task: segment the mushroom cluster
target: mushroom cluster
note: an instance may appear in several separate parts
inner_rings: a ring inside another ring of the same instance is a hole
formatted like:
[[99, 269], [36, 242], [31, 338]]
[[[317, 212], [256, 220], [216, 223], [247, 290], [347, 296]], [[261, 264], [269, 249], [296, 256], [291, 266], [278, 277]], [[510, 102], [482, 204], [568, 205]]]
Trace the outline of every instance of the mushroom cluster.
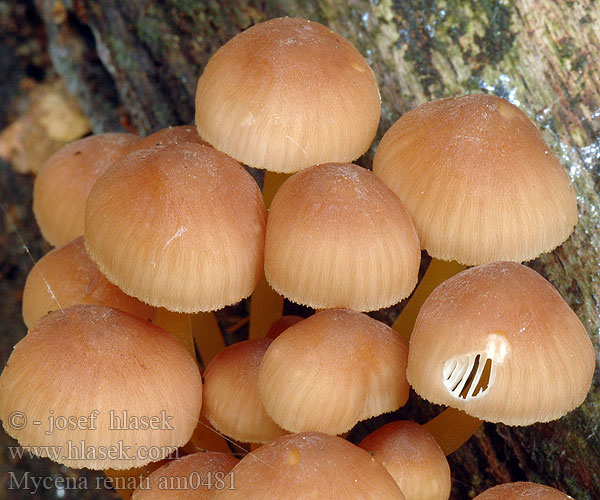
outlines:
[[[191, 450], [199, 452], [159, 467], [139, 487], [133, 498], [351, 498], [445, 500], [450, 496], [450, 471], [445, 455], [460, 446], [483, 419], [516, 426], [557, 419], [581, 404], [591, 384], [596, 358], [586, 329], [548, 281], [520, 263], [551, 250], [568, 237], [577, 221], [577, 208], [570, 180], [529, 119], [510, 103], [490, 95], [471, 95], [427, 103], [403, 115], [381, 140], [372, 172], [353, 163], [372, 145], [380, 118], [380, 97], [373, 72], [353, 45], [323, 25], [302, 19], [282, 18], [256, 24], [217, 50], [198, 81], [195, 125], [164, 129], [143, 139], [129, 134], [104, 134], [77, 141], [52, 156], [37, 178], [33, 204], [42, 233], [56, 248], [33, 267], [24, 292], [23, 315], [30, 330], [16, 347], [0, 377], [0, 417], [7, 432], [25, 446], [68, 466], [98, 469], [131, 469]], [[358, 448], [340, 436], [362, 420], [396, 410], [408, 400], [409, 383], [423, 399], [454, 407], [424, 426], [411, 422], [392, 422], [366, 437]], [[226, 347], [212, 312], [249, 297], [254, 292], [250, 339]], [[397, 304], [414, 294], [393, 329], [364, 313]], [[306, 318], [281, 317], [283, 301], [275, 294], [318, 311]], [[239, 462], [227, 453], [221, 435], [231, 442], [253, 443], [253, 449]], [[16, 430], [10, 419], [17, 410], [29, 421], [56, 423], [53, 433], [28, 424]], [[265, 175], [264, 195], [242, 164], [292, 176]], [[422, 249], [437, 259], [416, 289]], [[201, 439], [205, 430], [219, 435], [218, 444]], [[63, 454], [75, 442], [81, 444], [81, 454]]]

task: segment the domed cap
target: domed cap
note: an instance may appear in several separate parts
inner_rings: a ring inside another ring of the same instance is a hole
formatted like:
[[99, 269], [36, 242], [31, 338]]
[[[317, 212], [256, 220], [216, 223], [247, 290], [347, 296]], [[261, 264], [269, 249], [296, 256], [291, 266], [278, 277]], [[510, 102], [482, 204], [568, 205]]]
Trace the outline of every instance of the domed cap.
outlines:
[[365, 437], [359, 446], [367, 451], [384, 466], [397, 483], [407, 500], [447, 500], [451, 492], [451, 475], [449, 465], [445, 455], [433, 436], [422, 426], [414, 422], [408, 421], [398, 421], [387, 424]]
[[[115, 309], [89, 305], [77, 305], [47, 315], [32, 326], [25, 338], [16, 345], [0, 378], [0, 417], [6, 432], [25, 447], [35, 447], [41, 455], [73, 468], [108, 469], [127, 469], [140, 466], [166, 457], [189, 440], [201, 411], [202, 381], [195, 361], [175, 337], [150, 323]], [[61, 416], [78, 418], [66, 428]], [[15, 411], [23, 417], [14, 421]]]
[[77, 140], [62, 148], [51, 156], [36, 177], [33, 194], [33, 211], [42, 234], [47, 241], [54, 246], [61, 246], [84, 234], [84, 217], [86, 201], [95, 182], [117, 159], [131, 151], [140, 138], [136, 135], [120, 133], [106, 133]]
[[93, 304], [111, 307], [130, 313], [143, 319], [152, 321], [155, 317], [156, 309], [124, 293], [119, 288], [108, 281], [88, 256], [83, 243], [83, 237], [79, 237], [62, 247], [52, 250], [36, 263], [28, 275], [23, 292], [22, 310], [25, 324], [29, 327], [36, 321], [50, 312], [76, 304]]
[[230, 454], [213, 452], [198, 452], [169, 462], [150, 474], [147, 479], [143, 479], [139, 488], [133, 493], [132, 500], [210, 500], [215, 490], [226, 487], [226, 477], [239, 460]]
[[595, 366], [595, 355], [589, 336], [581, 322], [550, 283], [534, 271], [520, 264], [503, 262], [472, 268], [462, 272], [438, 286], [424, 303], [417, 318], [410, 342], [407, 376], [411, 385], [420, 396], [434, 403], [455, 407], [483, 420], [514, 425], [525, 425], [557, 419], [582, 403], [590, 386]]
[[386, 325], [364, 314], [348, 310], [336, 309], [322, 311], [288, 328], [271, 343], [259, 368], [258, 387], [265, 409], [278, 425], [292, 432], [317, 431], [332, 434], [340, 434], [348, 430], [361, 420], [397, 409], [407, 402], [409, 389], [405, 376], [407, 357], [407, 347], [398, 334]]
[[286, 433], [267, 415], [259, 395], [257, 384], [259, 366], [271, 340], [266, 338], [238, 342], [227, 347], [213, 358], [204, 371], [204, 397], [203, 414], [218, 431], [238, 441], [248, 443], [266, 443]]
[[530, 482], [517, 482], [513, 483], [508, 483], [496, 486], [487, 490], [474, 498], [473, 500], [569, 500], [573, 500], [571, 497], [554, 488], [547, 486]]
[[419, 244], [416, 231], [408, 213], [398, 198], [380, 179], [364, 168], [350, 164], [325, 164], [305, 169], [286, 180], [275, 196], [269, 212], [265, 250], [265, 276], [272, 288], [292, 301], [318, 309], [342, 307], [360, 311], [375, 310], [395, 304], [410, 294], [417, 282], [420, 257]]
[[544, 142], [536, 127], [523, 112], [505, 100], [493, 96], [480, 94], [440, 100], [424, 104], [402, 116], [385, 134], [378, 148], [374, 161], [373, 171], [386, 182], [405, 204], [416, 225], [422, 246], [431, 256], [445, 260], [455, 260], [468, 266], [503, 260], [526, 261], [553, 249], [567, 239], [578, 220], [576, 197], [566, 172]]
[[266, 212], [260, 191], [255, 182], [239, 163], [210, 147], [187, 143], [177, 145], [159, 146], [130, 154], [117, 163], [100, 178], [91, 193], [86, 210], [85, 244], [88, 253], [108, 279], [128, 294], [154, 306], [162, 306], [169, 310], [188, 313], [215, 310], [250, 296], [262, 274]]
[[140, 140], [132, 150], [132, 152], [157, 146], [163, 146], [171, 144], [175, 144], [194, 143], [202, 145], [208, 145], [199, 136], [196, 127], [192, 125], [182, 125], [180, 126], [174, 126], [161, 129], [154, 133]]
[[379, 92], [374, 75], [362, 56], [352, 44], [323, 25], [303, 19], [279, 18], [255, 25], [235, 37], [217, 51], [209, 61], [198, 83], [196, 98], [196, 122], [200, 136], [218, 149], [248, 165], [278, 172], [293, 172], [319, 163], [352, 161], [360, 156], [369, 148], [377, 130], [381, 108]]
[[228, 487], [215, 491], [214, 500], [226, 499], [259, 500], [269, 499], [288, 500], [334, 499], [355, 500], [404, 500], [405, 497], [385, 468], [365, 451], [340, 438], [317, 433], [306, 433], [280, 437], [273, 442], [260, 448], [243, 458], [232, 470], [230, 476], [235, 479], [234, 488]]

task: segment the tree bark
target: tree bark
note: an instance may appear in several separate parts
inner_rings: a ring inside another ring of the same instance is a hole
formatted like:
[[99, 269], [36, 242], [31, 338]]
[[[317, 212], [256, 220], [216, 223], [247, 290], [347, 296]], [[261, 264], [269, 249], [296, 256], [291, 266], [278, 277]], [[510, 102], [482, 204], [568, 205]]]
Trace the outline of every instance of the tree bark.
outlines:
[[[165, 126], [193, 122], [195, 85], [203, 67], [216, 49], [240, 31], [258, 22], [283, 15], [305, 17], [327, 25], [359, 47], [372, 67], [381, 87], [383, 110], [378, 139], [401, 114], [426, 100], [478, 91], [494, 93], [518, 105], [542, 129], [545, 140], [561, 160], [575, 185], [581, 219], [572, 237], [558, 249], [533, 261], [530, 265], [552, 282], [579, 316], [600, 353], [600, 138], [600, 77], [596, 55], [600, 49], [600, 12], [594, 0], [571, 1], [535, 0], [424, 0], [330, 0], [207, 2], [188, 0], [40, 0], [37, 4], [46, 25], [53, 62], [89, 114], [96, 132], [123, 126], [145, 134]], [[600, 498], [600, 375], [597, 369], [592, 389], [583, 405], [559, 421], [520, 428], [486, 424], [468, 443], [450, 457], [453, 479], [453, 498], [469, 498], [502, 481], [530, 480], [554, 486], [580, 500]], [[408, 407], [396, 415], [423, 422], [440, 410], [412, 395]], [[391, 321], [398, 310], [393, 309], [379, 315]], [[358, 162], [369, 167], [373, 150]], [[374, 424], [370, 422], [353, 436], [357, 437]], [[89, 56], [95, 50], [100, 60]]]

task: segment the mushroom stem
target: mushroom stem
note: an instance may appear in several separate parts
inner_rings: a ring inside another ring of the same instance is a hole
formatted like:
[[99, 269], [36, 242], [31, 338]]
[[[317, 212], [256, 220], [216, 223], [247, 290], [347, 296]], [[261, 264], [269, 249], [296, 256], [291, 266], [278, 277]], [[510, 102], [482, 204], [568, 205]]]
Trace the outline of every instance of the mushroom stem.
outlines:
[[424, 425], [424, 428], [433, 435], [443, 451], [447, 455], [451, 454], [464, 444], [477, 430], [481, 425], [483, 421], [471, 416], [460, 410], [449, 407]]
[[[443, 261], [433, 257], [423, 277], [404, 308], [392, 326], [407, 343], [409, 341], [416, 319], [423, 303], [435, 288], [443, 282], [468, 267], [455, 261]], [[482, 421], [468, 415], [462, 411], [451, 408], [447, 408], [440, 414], [425, 424], [425, 428], [433, 435], [445, 454], [449, 455], [465, 443], [481, 425]]]
[[[250, 307], [250, 315], [249, 338], [254, 339], [264, 337], [273, 322], [280, 318], [283, 314], [283, 310], [284, 298], [271, 288], [263, 275], [253, 294]], [[290, 175], [266, 171], [264, 179], [263, 194], [265, 205], [268, 209], [275, 194], [281, 185]]]
[[204, 367], [206, 367], [213, 357], [225, 348], [225, 345], [221, 330], [214, 313], [212, 312], [200, 312], [191, 316], [191, 329], [196, 346], [200, 354]]
[[424, 302], [434, 289], [443, 282], [467, 267], [455, 261], [444, 261], [432, 258], [423, 278], [418, 285], [392, 326], [393, 329], [400, 333], [403, 339], [408, 343], [418, 314], [421, 307]]
[[185, 347], [192, 355], [195, 359], [196, 358], [192, 333], [190, 315], [181, 313], [173, 312], [163, 308], [158, 308], [156, 313], [155, 324], [173, 334]]

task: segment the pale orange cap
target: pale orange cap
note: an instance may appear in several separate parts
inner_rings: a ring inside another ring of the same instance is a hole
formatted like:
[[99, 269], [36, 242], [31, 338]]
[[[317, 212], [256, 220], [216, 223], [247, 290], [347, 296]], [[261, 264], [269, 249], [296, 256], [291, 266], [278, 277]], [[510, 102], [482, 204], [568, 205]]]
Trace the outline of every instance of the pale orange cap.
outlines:
[[120, 133], [106, 133], [77, 140], [59, 150], [50, 157], [35, 179], [33, 194], [33, 211], [43, 237], [54, 246], [61, 246], [84, 234], [84, 217], [86, 201], [95, 182], [117, 159], [130, 152], [140, 139], [137, 135]]
[[227, 476], [239, 460], [231, 454], [212, 452], [198, 452], [175, 460], [171, 460], [153, 472], [148, 477], [141, 480], [139, 488], [133, 493], [132, 500], [210, 500], [215, 490], [227, 487], [231, 478]]
[[446, 281], [436, 288], [424, 303], [417, 318], [410, 342], [407, 376], [411, 385], [420, 396], [434, 403], [452, 406], [480, 419], [512, 425], [526, 425], [558, 419], [581, 404], [585, 398], [590, 386], [595, 367], [595, 354], [590, 338], [581, 322], [553, 286], [535, 271], [518, 263], [502, 262], [475, 267], [464, 271]]
[[455, 260], [468, 266], [503, 260], [527, 261], [553, 249], [567, 239], [579, 219], [574, 190], [564, 169], [545, 143], [536, 127], [526, 115], [511, 103], [495, 96], [478, 94], [428, 102], [405, 114], [387, 131], [378, 147], [374, 160], [373, 171], [390, 186], [407, 207], [417, 227], [422, 247], [433, 257], [444, 260]]
[[123, 293], [119, 288], [108, 281], [88, 256], [83, 243], [83, 237], [79, 237], [62, 247], [52, 250], [37, 262], [28, 275], [23, 292], [22, 311], [25, 324], [29, 327], [36, 321], [50, 312], [76, 304], [93, 304], [111, 307], [127, 312], [146, 320], [153, 321], [156, 313], [155, 308]]
[[451, 492], [451, 475], [449, 465], [444, 453], [435, 439], [423, 426], [411, 421], [398, 421], [387, 424], [365, 437], [359, 446], [372, 454], [387, 470], [393, 477], [404, 494], [407, 500], [447, 500]]
[[393, 305], [409, 295], [417, 283], [420, 258], [419, 242], [415, 228], [407, 211], [396, 195], [378, 178], [368, 170], [354, 164], [324, 164], [305, 169], [286, 180], [275, 195], [269, 212], [265, 249], [265, 276], [272, 288], [292, 301], [318, 309], [342, 307], [360, 311], [376, 310]]
[[[0, 417], [6, 432], [24, 447], [36, 447], [38, 453], [70, 467], [96, 469], [127, 469], [165, 458], [187, 442], [192, 435], [201, 410], [202, 396], [202, 379], [195, 360], [173, 335], [139, 318], [115, 309], [91, 305], [75, 305], [60, 311], [55, 311], [36, 322], [14, 349], [0, 378]], [[20, 417], [15, 421], [15, 411]]]
[[249, 443], [267, 443], [287, 432], [277, 426], [264, 409], [258, 390], [257, 383], [259, 366], [272, 339], [263, 338], [238, 342], [227, 347], [211, 360], [203, 374], [204, 382], [204, 403], [202, 413], [217, 430], [237, 441]]
[[405, 404], [408, 398], [409, 388], [405, 375], [407, 359], [407, 347], [399, 335], [386, 325], [362, 313], [344, 309], [324, 310], [288, 328], [272, 342], [263, 358], [258, 375], [258, 387], [266, 411], [280, 427], [293, 432], [316, 431], [337, 435], [347, 431], [359, 421], [377, 415], [395, 410]]
[[318, 433], [305, 433], [281, 437], [269, 444], [261, 447], [243, 458], [232, 470], [230, 476], [235, 481], [223, 489], [215, 490], [214, 500], [265, 500], [269, 499], [286, 500], [336, 499], [353, 500], [405, 500], [404, 495], [384, 467], [365, 451], [341, 438]]
[[212, 311], [237, 302], [251, 294], [262, 275], [266, 212], [258, 185], [238, 162], [210, 147], [186, 143], [175, 145], [159, 146], [135, 152], [121, 159], [99, 179], [91, 192], [86, 211], [85, 247], [88, 253], [108, 279], [127, 293], [149, 304], [179, 312]]
[[552, 487], [530, 482], [516, 482], [499, 485], [489, 489], [475, 497], [473, 500], [564, 500], [574, 500], [570, 496]]
[[380, 96], [374, 74], [358, 50], [349, 42], [325, 26], [308, 20], [295, 18], [279, 18], [258, 24], [237, 35], [212, 56], [199, 80], [196, 95], [196, 123], [200, 136], [216, 148], [253, 167], [289, 173], [320, 163], [353, 161], [369, 148], [377, 130], [381, 109]]

